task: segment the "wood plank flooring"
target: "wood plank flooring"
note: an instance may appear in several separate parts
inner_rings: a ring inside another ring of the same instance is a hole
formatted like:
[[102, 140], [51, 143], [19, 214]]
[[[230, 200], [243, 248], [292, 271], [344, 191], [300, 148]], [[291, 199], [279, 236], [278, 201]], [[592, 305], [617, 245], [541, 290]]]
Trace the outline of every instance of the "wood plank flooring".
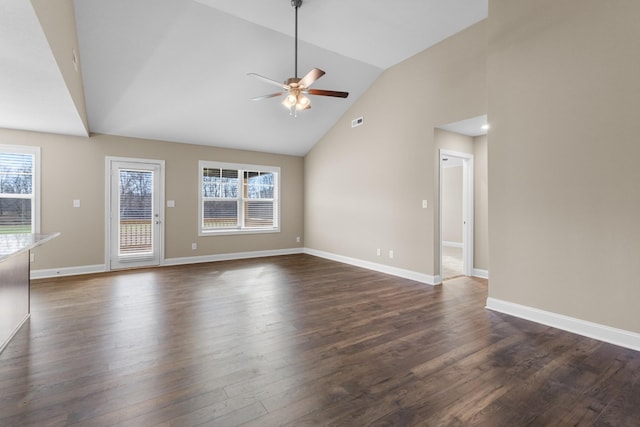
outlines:
[[434, 287], [306, 255], [290, 256], [151, 269], [78, 277], [33, 281], [31, 318], [0, 356], [0, 426], [193, 426], [277, 426], [281, 425], [380, 426], [635, 426], [640, 425], [640, 353], [486, 310], [487, 282], [481, 279], [459, 278]]

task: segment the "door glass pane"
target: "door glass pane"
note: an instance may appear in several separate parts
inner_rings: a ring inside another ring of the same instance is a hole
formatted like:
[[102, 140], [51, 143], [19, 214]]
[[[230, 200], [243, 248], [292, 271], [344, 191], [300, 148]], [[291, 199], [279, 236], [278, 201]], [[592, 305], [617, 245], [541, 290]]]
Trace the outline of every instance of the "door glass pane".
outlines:
[[119, 238], [119, 255], [144, 254], [153, 253], [153, 171], [121, 170], [119, 174], [120, 181]]

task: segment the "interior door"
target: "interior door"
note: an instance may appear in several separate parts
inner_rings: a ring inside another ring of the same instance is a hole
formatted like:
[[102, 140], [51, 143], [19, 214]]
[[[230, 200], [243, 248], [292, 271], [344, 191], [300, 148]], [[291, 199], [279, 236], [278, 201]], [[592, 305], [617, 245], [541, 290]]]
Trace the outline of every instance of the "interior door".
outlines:
[[143, 161], [127, 161], [111, 159], [110, 163], [109, 232], [109, 263], [110, 269], [117, 269], [160, 265], [163, 238], [162, 195], [162, 163], [158, 163]]

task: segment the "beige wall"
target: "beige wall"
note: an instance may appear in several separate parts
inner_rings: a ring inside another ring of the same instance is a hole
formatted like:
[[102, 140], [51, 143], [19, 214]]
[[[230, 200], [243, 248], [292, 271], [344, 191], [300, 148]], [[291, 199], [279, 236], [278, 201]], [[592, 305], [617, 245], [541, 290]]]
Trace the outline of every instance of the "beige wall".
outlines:
[[490, 297], [640, 333], [640, 282], [635, 268], [640, 254], [640, 180], [638, 130], [640, 82], [640, 24], [640, 2], [636, 0], [490, 0], [488, 75], [490, 133], [489, 208], [491, 268]]
[[[100, 135], [84, 138], [0, 129], [0, 144], [40, 146], [42, 163], [41, 232], [61, 231], [60, 237], [37, 249], [33, 269], [43, 269], [99, 265], [105, 263], [105, 157], [110, 156], [165, 160], [165, 195], [167, 200], [175, 200], [176, 208], [165, 208], [165, 258], [176, 258], [302, 247], [302, 243], [296, 243], [296, 236], [303, 236], [303, 158], [149, 140]], [[198, 237], [198, 160], [206, 160], [276, 166], [281, 167], [281, 232], [249, 235]], [[72, 208], [73, 199], [81, 199], [81, 208]], [[198, 250], [191, 250], [191, 242], [198, 242]]]
[[[88, 125], [80, 60], [80, 53], [77, 36], [75, 14], [73, 0], [31, 0], [34, 9], [62, 75], [68, 90], [88, 135]], [[74, 68], [73, 59], [73, 53], [74, 49], [76, 53], [78, 71]]]
[[[640, 2], [633, 0], [489, 0], [490, 18], [387, 70], [303, 160], [299, 158], [106, 136], [87, 139], [0, 130], [0, 143], [42, 146], [43, 194], [42, 231], [63, 231], [63, 236], [38, 250], [34, 269], [99, 264], [104, 262], [104, 156], [111, 155], [167, 160], [167, 198], [176, 200], [177, 207], [166, 212], [166, 258], [292, 247], [303, 226], [303, 181], [305, 247], [429, 274], [437, 274], [437, 204], [438, 148], [434, 127], [488, 112], [491, 125], [489, 186], [482, 189], [489, 196], [489, 216], [479, 220], [479, 189], [476, 175], [476, 268], [488, 268], [487, 241], [491, 255], [490, 297], [640, 333], [637, 303], [640, 299], [640, 285], [634, 271], [640, 249], [640, 203], [637, 132], [640, 52]], [[197, 238], [197, 160], [202, 159], [279, 165], [283, 175], [283, 232], [278, 234]], [[487, 142], [486, 138], [474, 144], [476, 174]], [[395, 252], [394, 260], [374, 255], [377, 247]], [[364, 115], [365, 125], [350, 129], [351, 119]], [[488, 223], [491, 233], [478, 231], [478, 223]], [[82, 199], [81, 209], [72, 209], [71, 200]], [[199, 251], [190, 251], [192, 241], [199, 242]], [[420, 208], [423, 198], [429, 201], [428, 209]]]
[[488, 214], [489, 210], [488, 203], [488, 139], [486, 135], [473, 138], [474, 170], [474, 268], [489, 271], [489, 227]]
[[[434, 213], [437, 208], [436, 198], [438, 154], [434, 141], [434, 127], [486, 113], [486, 22], [481, 22], [429, 49], [387, 70], [316, 145], [305, 158], [305, 246], [312, 249], [401, 268], [430, 275], [437, 274], [437, 218]], [[364, 116], [364, 125], [350, 128], [351, 119]], [[383, 249], [383, 257], [376, 257], [376, 248]], [[394, 250], [394, 259], [387, 258], [388, 250]], [[428, 209], [422, 209], [422, 200], [428, 200]]]
[[442, 240], [446, 242], [463, 243], [463, 238], [462, 234], [463, 228], [463, 166], [455, 166], [453, 167], [445, 167], [443, 170], [443, 178], [442, 187], [443, 191], [442, 198]]

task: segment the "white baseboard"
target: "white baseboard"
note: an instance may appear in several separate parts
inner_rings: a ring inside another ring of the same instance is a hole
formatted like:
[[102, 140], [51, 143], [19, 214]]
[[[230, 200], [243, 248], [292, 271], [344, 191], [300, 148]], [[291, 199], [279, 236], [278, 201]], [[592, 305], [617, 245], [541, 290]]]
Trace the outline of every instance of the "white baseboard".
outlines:
[[192, 257], [186, 257], [165, 259], [162, 265], [166, 266], [190, 264], [234, 260], [265, 257], [298, 254], [303, 254], [303, 248], [291, 248], [289, 249], [271, 250], [244, 252], [200, 256]]
[[463, 248], [464, 246], [462, 242], [444, 241], [442, 241], [442, 245], [444, 246], [460, 248]]
[[[203, 256], [175, 258], [165, 259], [160, 265], [167, 266], [189, 264], [241, 259], [297, 254], [303, 253], [303, 248], [292, 248], [290, 249], [274, 250], [243, 252]], [[105, 265], [94, 265], [74, 267], [66, 267], [51, 269], [32, 270], [30, 275], [32, 279], [37, 279], [99, 273], [108, 271]]]
[[487, 298], [486, 308], [503, 313], [553, 327], [605, 342], [635, 350], [640, 352], [640, 334], [599, 324], [570, 317], [534, 308], [493, 298]]
[[[412, 280], [431, 285], [438, 285], [442, 283], [441, 275], [430, 275], [413, 271], [376, 263], [306, 248], [289, 248], [287, 249], [256, 251], [209, 255], [190, 257], [170, 258], [163, 261], [161, 266], [170, 266], [212, 262], [288, 255], [304, 253], [388, 274]], [[105, 264], [95, 265], [34, 270], [31, 271], [31, 279], [37, 279], [99, 273], [108, 271]], [[474, 269], [472, 275], [483, 278], [488, 278], [488, 271], [484, 270]]]
[[475, 277], [483, 278], [485, 279], [489, 279], [489, 272], [488, 270], [473, 268], [472, 271], [472, 275]]
[[69, 276], [87, 274], [99, 273], [107, 271], [106, 266], [103, 264], [99, 265], [95, 265], [72, 267], [65, 267], [52, 269], [48, 269], [32, 270], [30, 274], [31, 279], [47, 278]]
[[441, 283], [439, 276], [434, 276], [390, 266], [352, 258], [331, 253], [305, 248], [304, 253], [315, 256], [359, 267], [392, 275], [412, 280], [431, 285], [435, 285]]

